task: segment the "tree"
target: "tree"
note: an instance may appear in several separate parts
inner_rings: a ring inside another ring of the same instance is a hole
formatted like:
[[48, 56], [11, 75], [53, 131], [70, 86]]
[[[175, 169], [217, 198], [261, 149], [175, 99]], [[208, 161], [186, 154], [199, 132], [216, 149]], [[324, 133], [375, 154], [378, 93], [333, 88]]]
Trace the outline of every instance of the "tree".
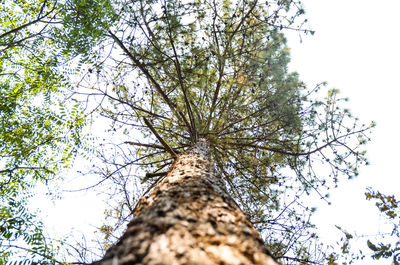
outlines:
[[215, 170], [209, 159], [209, 145], [206, 139], [199, 139], [197, 143], [189, 150], [178, 156], [168, 175], [157, 186], [148, 197], [143, 197], [134, 211], [135, 219], [130, 223], [127, 231], [117, 245], [109, 250], [103, 260], [97, 264], [135, 264], [139, 263], [150, 264], [222, 264], [279, 264], [271, 258], [271, 254], [266, 250], [262, 240], [244, 214], [228, 193], [222, 180]]
[[0, 1], [0, 4], [0, 153], [0, 264], [8, 264], [14, 262], [13, 264], [56, 264], [58, 245], [45, 236], [43, 224], [28, 205], [33, 189], [38, 182], [46, 184], [56, 176], [57, 172], [67, 167], [80, 143], [80, 130], [84, 124], [78, 108], [62, 111], [61, 93], [64, 83], [64, 79], [57, 64], [56, 55], [51, 49], [52, 45], [51, 35], [54, 28], [52, 23], [56, 23], [57, 5], [54, 1], [16, 1]]
[[[289, 52], [281, 30], [294, 29], [308, 33], [312, 32], [300, 28], [297, 18], [305, 12], [298, 1], [169, 1], [142, 1], [138, 0], [126, 1], [89, 0], [85, 1], [70, 1], [64, 9], [64, 28], [59, 32], [70, 53], [81, 54], [81, 69], [86, 69], [75, 91], [79, 96], [86, 95], [87, 99], [100, 98], [97, 108], [101, 115], [111, 121], [110, 131], [123, 132], [114, 145], [114, 153], [106, 148], [99, 150], [101, 181], [110, 180], [123, 185], [121, 192], [126, 198], [118, 207], [119, 220], [125, 219], [132, 211], [136, 216], [117, 245], [110, 250], [101, 264], [106, 264], [117, 257], [121, 263], [153, 260], [152, 254], [160, 242], [171, 242], [176, 227], [191, 227], [198, 232], [197, 223], [214, 230], [208, 238], [217, 245], [208, 252], [195, 241], [202, 256], [222, 260], [224, 253], [251, 253], [246, 262], [256, 262], [256, 243], [242, 252], [239, 246], [244, 234], [254, 236], [246, 239], [258, 242], [259, 237], [252, 229], [246, 230], [240, 207], [247, 215], [252, 226], [257, 229], [274, 256], [286, 262], [322, 262], [326, 257], [312, 251], [306, 243], [315, 236], [308, 218], [314, 209], [301, 205], [300, 196], [315, 191], [324, 199], [329, 188], [336, 185], [341, 176], [354, 177], [360, 165], [366, 162], [362, 146], [369, 139], [365, 134], [371, 126], [359, 125], [347, 110], [340, 107], [341, 100], [337, 90], [330, 90], [325, 98], [320, 99], [319, 91], [323, 84], [308, 90], [295, 73], [288, 73]], [[209, 147], [209, 155], [187, 159], [206, 161], [193, 163], [188, 171], [198, 172], [196, 166], [209, 169], [208, 163], [215, 165], [216, 175], [199, 172], [198, 176], [209, 176], [203, 183], [185, 171], [183, 179], [176, 187], [171, 187], [183, 160], [193, 154], [201, 141], [205, 141]], [[127, 188], [133, 165], [149, 172], [141, 180], [148, 183], [150, 195], [141, 199], [135, 209]], [[201, 187], [210, 192], [208, 204], [194, 213], [172, 215], [175, 209], [191, 208], [178, 202], [187, 192], [189, 201], [194, 206], [201, 201], [204, 194]], [[236, 233], [231, 245], [222, 238], [221, 226]], [[169, 258], [173, 252], [185, 260], [190, 252], [186, 245], [181, 255], [177, 247], [161, 257]], [[222, 209], [212, 207], [218, 200], [236, 219], [231, 222]], [[221, 216], [206, 215], [201, 219], [202, 208], [220, 211]], [[151, 243], [148, 248], [134, 241], [141, 238]], [[237, 223], [237, 228], [228, 229], [229, 222]], [[217, 246], [230, 251], [217, 252]], [[135, 133], [141, 133], [142, 137], [134, 137]], [[152, 231], [155, 237], [148, 238]], [[230, 196], [237, 202], [236, 206]]]

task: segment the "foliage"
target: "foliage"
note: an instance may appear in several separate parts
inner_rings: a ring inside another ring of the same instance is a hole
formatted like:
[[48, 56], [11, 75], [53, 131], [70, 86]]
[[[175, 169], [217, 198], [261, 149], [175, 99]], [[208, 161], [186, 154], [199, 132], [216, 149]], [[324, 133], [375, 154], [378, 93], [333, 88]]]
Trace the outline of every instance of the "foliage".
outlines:
[[[340, 253], [332, 252], [328, 258], [329, 264], [336, 264], [335, 262], [339, 260], [346, 260], [346, 263], [351, 264], [357, 260], [363, 260], [367, 255], [376, 260], [385, 259], [392, 259], [391, 264], [398, 265], [400, 261], [400, 234], [399, 227], [400, 223], [398, 206], [400, 202], [392, 195], [386, 195], [378, 191], [375, 191], [370, 187], [365, 194], [367, 200], [372, 200], [376, 201], [376, 206], [382, 215], [386, 217], [386, 223], [390, 226], [382, 226], [383, 231], [376, 235], [359, 235], [345, 231], [342, 227], [336, 226], [344, 235], [340, 241]], [[361, 239], [362, 244], [365, 244], [371, 252], [369, 253], [363, 253], [366, 251], [359, 249], [358, 252], [354, 251], [357, 245], [356, 241]], [[390, 231], [386, 231], [388, 227], [390, 227]], [[366, 242], [364, 237], [368, 238]]]
[[55, 259], [55, 254], [61, 246], [53, 246], [45, 236], [43, 232], [44, 230], [43, 224], [39, 221], [37, 221], [37, 217], [29, 212], [27, 206], [23, 202], [14, 200], [14, 198], [8, 198], [7, 204], [2, 204], [0, 211], [0, 227], [1, 249], [7, 250], [1, 252], [0, 260], [1, 264], [62, 264]]
[[378, 191], [374, 191], [370, 188], [366, 193], [367, 200], [376, 200], [376, 205], [380, 212], [385, 215], [385, 216], [392, 226], [392, 230], [390, 234], [390, 238], [395, 238], [396, 242], [387, 242], [388, 240], [384, 240], [385, 236], [383, 235], [382, 241], [377, 243], [373, 243], [369, 240], [367, 241], [367, 245], [369, 249], [373, 251], [372, 258], [376, 259], [387, 258], [392, 258], [392, 264], [396, 265], [400, 265], [400, 232], [399, 228], [400, 224], [399, 213], [400, 215], [399, 206], [399, 201], [392, 195], [387, 195], [383, 194]]
[[[366, 163], [365, 152], [361, 147], [369, 140], [365, 133], [374, 125], [360, 125], [347, 109], [340, 107], [345, 100], [340, 98], [337, 90], [322, 91], [326, 84], [321, 84], [312, 89], [307, 88], [299, 79], [297, 73], [288, 73], [289, 53], [282, 30], [290, 29], [313, 33], [302, 28], [303, 22], [298, 18], [305, 12], [299, 1], [215, 1], [201, 0], [183, 1], [162, 0], [81, 1], [69, 1], [62, 30], [67, 33], [63, 37], [71, 51], [82, 54], [81, 61], [82, 76], [76, 90], [77, 95], [85, 95], [88, 102], [95, 102], [99, 114], [110, 121], [111, 144], [103, 144], [99, 152], [98, 172], [103, 178], [99, 183], [113, 182], [111, 194], [114, 204], [109, 216], [114, 216], [117, 225], [105, 225], [106, 243], [110, 243], [112, 236], [129, 218], [137, 198], [132, 198], [133, 191], [139, 180], [150, 189], [165, 176], [165, 171], [178, 153], [183, 151], [201, 137], [209, 140], [212, 150], [211, 156], [232, 195], [264, 237], [265, 241], [276, 257], [281, 258], [287, 263], [322, 263], [329, 259], [316, 242], [317, 237], [309, 220], [314, 208], [303, 206], [301, 197], [314, 191], [325, 199], [329, 189], [336, 186], [341, 176], [355, 177], [359, 166]], [[139, 175], [144, 171], [148, 172], [145, 177]], [[93, 17], [102, 17], [97, 22]]]
[[[64, 53], [84, 53], [90, 48], [100, 39], [104, 37], [105, 30], [112, 25], [113, 21], [117, 19], [118, 15], [114, 13], [110, 0], [81, 0], [77, 1], [71, 0], [73, 1], [67, 1], [60, 6], [60, 14], [63, 20], [63, 23], [65, 27], [56, 29], [55, 35], [58, 40], [61, 41]], [[92, 58], [88, 57], [86, 59], [90, 60]]]
[[56, 247], [51, 244], [44, 235], [43, 226], [34, 213], [33, 209], [28, 209], [27, 203], [31, 194], [30, 190], [39, 182], [46, 183], [55, 177], [59, 170], [67, 167], [80, 143], [80, 131], [84, 123], [77, 105], [69, 110], [65, 110], [66, 105], [61, 102], [62, 96], [61, 91], [66, 82], [58, 69], [56, 55], [52, 49], [53, 41], [49, 38], [53, 28], [52, 23], [56, 23], [56, 2], [40, 0], [36, 1], [14, 0], [0, 2], [0, 161], [0, 244], [0, 264], [39, 264], [55, 264]]

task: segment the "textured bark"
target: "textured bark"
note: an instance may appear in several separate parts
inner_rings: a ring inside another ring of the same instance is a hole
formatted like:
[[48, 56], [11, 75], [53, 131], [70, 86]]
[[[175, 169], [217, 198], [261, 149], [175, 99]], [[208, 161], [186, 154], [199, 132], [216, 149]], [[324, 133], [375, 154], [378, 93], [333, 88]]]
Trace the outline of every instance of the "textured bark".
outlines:
[[95, 264], [100, 265], [159, 264], [253, 264], [278, 265], [264, 245], [262, 240], [244, 214], [227, 192], [223, 182], [217, 174], [212, 163], [208, 159], [208, 145], [204, 140], [200, 140], [192, 149], [178, 156], [164, 180], [146, 197], [142, 197], [134, 213], [134, 218], [128, 226], [127, 230], [118, 243], [107, 251], [103, 259]]

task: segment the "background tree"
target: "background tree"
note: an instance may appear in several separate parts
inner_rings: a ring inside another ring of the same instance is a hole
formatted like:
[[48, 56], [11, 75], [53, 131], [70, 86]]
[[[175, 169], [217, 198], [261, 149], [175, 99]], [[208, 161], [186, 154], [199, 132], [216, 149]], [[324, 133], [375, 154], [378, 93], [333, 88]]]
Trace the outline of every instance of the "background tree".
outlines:
[[[59, 32], [69, 52], [81, 54], [80, 69], [84, 70], [76, 90], [76, 94], [87, 96], [88, 102], [93, 98], [100, 114], [111, 121], [109, 131], [118, 136], [99, 150], [101, 183], [111, 180], [115, 189], [112, 195], [115, 202], [117, 220], [120, 225], [128, 219], [138, 198], [132, 198], [131, 186], [134, 181], [141, 180], [151, 189], [162, 180], [168, 167], [174, 160], [174, 153], [182, 152], [202, 138], [206, 138], [211, 147], [211, 158], [227, 185], [230, 193], [249, 217], [254, 226], [261, 232], [266, 244], [276, 256], [287, 262], [322, 262], [326, 257], [319, 252], [314, 252], [309, 244], [314, 244], [309, 216], [313, 209], [302, 204], [300, 197], [316, 191], [324, 199], [329, 188], [336, 185], [341, 176], [352, 177], [357, 174], [357, 167], [365, 162], [365, 152], [360, 148], [368, 139], [364, 134], [371, 126], [359, 126], [348, 110], [340, 108], [341, 99], [336, 90], [331, 90], [322, 98], [319, 90], [324, 84], [308, 90], [295, 73], [288, 73], [289, 52], [281, 30], [290, 29], [302, 30], [297, 18], [305, 12], [298, 1], [154, 1], [100, 1], [70, 1], [64, 8], [64, 27]], [[118, 226], [103, 226], [103, 230], [109, 237]], [[143, 170], [149, 173], [141, 178]], [[138, 165], [142, 171], [134, 171]]]
[[[394, 195], [386, 195], [369, 187], [365, 194], [367, 200], [373, 200], [380, 213], [385, 219], [382, 227], [380, 227], [380, 232], [374, 235], [359, 235], [354, 232], [350, 233], [343, 228], [338, 226], [336, 227], [344, 234], [340, 241], [341, 241], [340, 249], [339, 253], [334, 252], [330, 254], [328, 259], [331, 264], [340, 259], [345, 260], [351, 264], [356, 260], [362, 260], [369, 256], [375, 260], [391, 259], [391, 264], [396, 265], [400, 263], [400, 253], [399, 240], [400, 236], [399, 231], [399, 212], [398, 208], [399, 202]], [[370, 251], [368, 252], [361, 249], [360, 243], [357, 244], [356, 240], [361, 240], [361, 244], [367, 246]], [[368, 241], [364, 241], [366, 237]]]
[[385, 195], [380, 192], [369, 189], [366, 193], [367, 200], [376, 200], [376, 205], [380, 212], [384, 215], [391, 226], [391, 231], [381, 235], [379, 235], [379, 241], [381, 242], [376, 242], [376, 239], [372, 241], [368, 240], [367, 243], [369, 249], [373, 251], [372, 258], [376, 259], [387, 258], [392, 258], [392, 264], [396, 265], [400, 264], [400, 234], [399, 227], [400, 223], [399, 214], [399, 201], [392, 195]]
[[61, 74], [50, 37], [54, 29], [53, 24], [57, 22], [57, 3], [53, 1], [0, 1], [0, 163], [0, 263], [27, 264], [56, 264], [58, 243], [45, 236], [43, 225], [27, 204], [33, 193], [33, 187], [38, 183], [46, 184], [50, 181], [56, 179], [56, 174], [62, 169], [68, 168], [69, 163], [80, 144], [80, 130], [84, 123], [77, 106], [71, 109], [63, 109], [63, 97], [61, 92], [66, 81]]

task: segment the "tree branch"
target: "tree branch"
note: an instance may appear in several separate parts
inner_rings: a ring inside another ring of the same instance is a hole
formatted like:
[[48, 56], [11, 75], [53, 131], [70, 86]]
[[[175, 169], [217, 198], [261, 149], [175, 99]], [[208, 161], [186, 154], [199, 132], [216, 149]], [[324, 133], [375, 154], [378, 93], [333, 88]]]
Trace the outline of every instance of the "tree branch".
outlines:
[[[189, 116], [190, 126], [190, 133], [192, 137], [192, 143], [195, 143], [197, 140], [197, 131], [193, 114], [190, 103], [188, 99], [185, 86], [184, 87], [182, 72], [179, 59], [177, 53], [172, 35], [170, 21], [169, 23], [169, 19], [167, 19], [168, 25], [168, 35], [171, 46], [174, 54], [175, 60], [173, 60], [178, 77], [179, 85], [181, 89], [183, 94], [186, 107]], [[164, 8], [167, 8], [165, 4]]]
[[243, 24], [245, 20], [251, 13], [257, 5], [257, 1], [255, 1], [253, 5], [252, 5], [250, 9], [243, 18], [238, 25], [231, 35], [224, 48], [224, 55], [223, 53], [222, 58], [219, 62], [219, 67], [218, 65], [219, 71], [219, 76], [216, 87], [214, 93], [210, 110], [210, 113], [207, 120], [207, 129], [211, 129], [209, 128], [213, 114], [216, 108], [218, 98], [221, 85], [225, 61], [226, 53], [227, 55], [228, 48], [231, 44], [231, 42], [234, 36], [239, 30], [240, 28]]
[[191, 128], [185, 116], [177, 110], [176, 106], [168, 97], [164, 92], [161, 87], [160, 85], [153, 77], [146, 68], [145, 65], [140, 62], [127, 48], [118, 37], [109, 30], [108, 32], [112, 38], [116, 41], [118, 45], [127, 55], [139, 68], [145, 75], [154, 86], [157, 91], [168, 105], [172, 112], [174, 112], [178, 118], [180, 117], [184, 122], [190, 131]]
[[6, 36], [13, 33], [17, 32], [23, 29], [39, 22], [43, 19], [49, 15], [54, 11], [55, 7], [55, 5], [52, 9], [42, 16], [39, 15], [43, 12], [44, 6], [45, 6], [47, 1], [45, 1], [42, 6], [39, 14], [38, 18], [34, 20], [22, 25], [4, 33], [0, 35], [0, 39], [1, 39]]
[[174, 159], [177, 158], [177, 154], [174, 151], [164, 140], [157, 132], [149, 121], [144, 117], [143, 118], [143, 119], [145, 123], [148, 127], [153, 133], [160, 142], [166, 151], [169, 152]]

